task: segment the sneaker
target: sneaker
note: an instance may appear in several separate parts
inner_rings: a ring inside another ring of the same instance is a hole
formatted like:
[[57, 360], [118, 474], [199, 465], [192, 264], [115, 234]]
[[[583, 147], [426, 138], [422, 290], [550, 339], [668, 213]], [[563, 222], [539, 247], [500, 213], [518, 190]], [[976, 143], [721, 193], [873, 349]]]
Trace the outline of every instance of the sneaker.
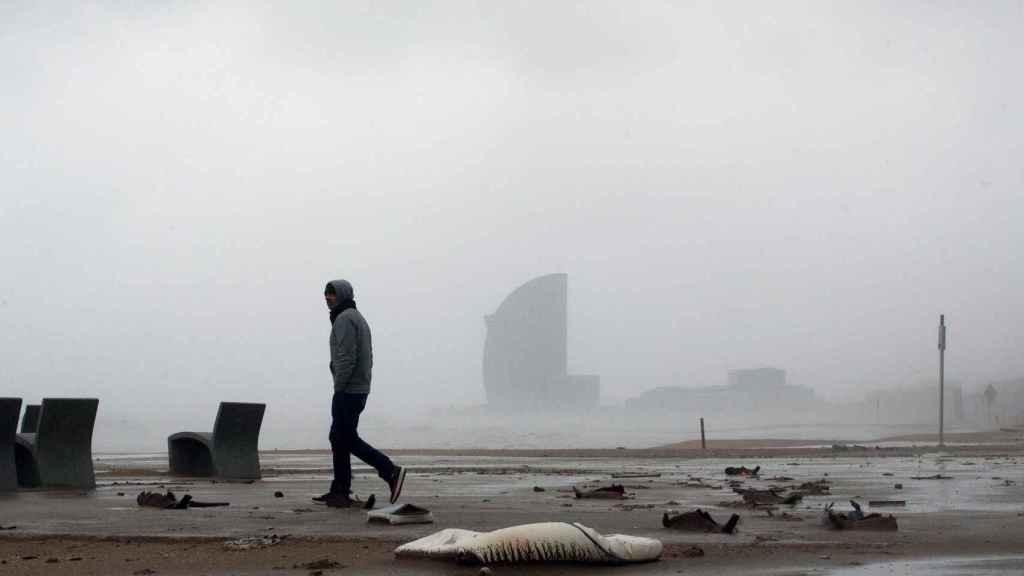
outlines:
[[333, 508], [351, 508], [355, 503], [355, 501], [345, 495], [335, 494], [331, 494], [323, 501], [327, 506]]
[[[312, 497], [311, 500], [317, 503], [323, 504], [332, 498], [338, 496], [344, 496], [340, 493], [328, 492], [321, 495]], [[354, 500], [358, 501], [358, 497]]]
[[400, 496], [406, 476], [406, 470], [404, 467], [398, 466], [388, 483], [390, 490], [390, 503], [393, 504], [397, 502]]

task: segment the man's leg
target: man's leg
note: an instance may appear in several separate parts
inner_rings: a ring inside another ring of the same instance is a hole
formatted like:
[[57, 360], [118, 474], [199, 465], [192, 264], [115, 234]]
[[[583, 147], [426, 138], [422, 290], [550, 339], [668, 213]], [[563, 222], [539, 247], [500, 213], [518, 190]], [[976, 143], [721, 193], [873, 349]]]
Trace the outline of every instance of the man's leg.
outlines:
[[381, 479], [388, 483], [391, 493], [390, 500], [392, 504], [396, 502], [401, 493], [405, 478], [405, 469], [396, 465], [384, 454], [374, 448], [359, 437], [357, 430], [359, 415], [365, 407], [368, 394], [347, 394], [345, 402], [348, 421], [353, 422], [349, 448], [351, 453], [374, 468]]
[[351, 441], [358, 419], [353, 423], [346, 418], [346, 410], [344, 406], [344, 394], [337, 390], [332, 397], [332, 422], [330, 434], [330, 440], [332, 449], [334, 476], [330, 490], [332, 494], [348, 497], [351, 490], [351, 464], [350, 459]]
[[367, 464], [373, 467], [381, 478], [387, 481], [394, 475], [395, 465], [387, 456], [374, 448], [359, 437], [357, 429], [359, 417], [365, 406], [368, 394], [346, 394], [344, 405], [347, 419], [352, 423], [349, 449], [350, 453], [354, 455]]

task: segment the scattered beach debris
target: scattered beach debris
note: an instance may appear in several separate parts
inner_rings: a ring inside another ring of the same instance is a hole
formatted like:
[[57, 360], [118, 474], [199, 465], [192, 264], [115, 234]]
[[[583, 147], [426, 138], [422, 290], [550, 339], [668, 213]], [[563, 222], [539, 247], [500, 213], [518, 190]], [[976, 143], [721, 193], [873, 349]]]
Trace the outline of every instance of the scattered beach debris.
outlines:
[[760, 468], [760, 466], [750, 469], [745, 466], [735, 467], [730, 466], [725, 468], [725, 474], [728, 476], [747, 476], [754, 477], [758, 475]]
[[187, 509], [192, 498], [191, 495], [185, 495], [179, 500], [170, 490], [163, 494], [156, 492], [143, 491], [137, 497], [137, 505], [144, 507], [149, 507], [163, 509], [174, 509], [176, 510]]
[[953, 477], [940, 474], [936, 474], [931, 476], [912, 476], [911, 479], [920, 480], [949, 480], [953, 479]]
[[545, 488], [538, 486], [534, 486], [533, 488], [533, 492], [545, 492], [546, 490]]
[[840, 451], [853, 450], [866, 450], [869, 448], [862, 445], [834, 444], [831, 446], [832, 450]]
[[901, 483], [897, 483], [894, 485], [894, 489], [903, 489], [903, 484]]
[[723, 487], [720, 485], [706, 483], [702, 478], [698, 478], [696, 479], [691, 479], [686, 481], [678, 482], [677, 481], [676, 485], [686, 488], [718, 489]]
[[661, 477], [662, 473], [650, 472], [623, 472], [619, 473], [614, 473], [610, 475], [614, 479], [622, 479], [645, 478], [656, 478]]
[[13, 525], [9, 526], [6, 526], [0, 525], [0, 531], [6, 531], [13, 530], [17, 529], [17, 526]]
[[[732, 508], [741, 509], [760, 508], [755, 505], [753, 506], [747, 503], [742, 500], [735, 500], [733, 501], [721, 501], [716, 504], [717, 507], [722, 508]], [[764, 507], [760, 507], [763, 509]]]
[[804, 493], [797, 491], [793, 491], [786, 494], [786, 488], [779, 488], [759, 489], [734, 487], [733, 491], [742, 496], [744, 502], [748, 505], [755, 508], [761, 506], [772, 506], [781, 504], [790, 505], [794, 505], [800, 502], [804, 498]]
[[868, 502], [869, 506], [874, 507], [902, 507], [906, 505], [906, 500], [873, 500]]
[[656, 504], [651, 503], [647, 504], [629, 504], [619, 503], [621, 504], [616, 504], [612, 507], [625, 511], [632, 511], [637, 510], [652, 509], [656, 507]]
[[806, 482], [799, 485], [794, 489], [805, 495], [826, 495], [830, 494], [830, 482], [825, 479], [814, 481]]
[[274, 535], [246, 537], [225, 542], [224, 548], [230, 550], [249, 550], [265, 548], [276, 545], [283, 541], [287, 536]]
[[578, 562], [596, 564], [621, 564], [653, 561], [661, 556], [663, 547], [659, 540], [618, 534], [605, 536], [590, 528], [578, 523], [558, 522], [544, 522], [509, 527], [489, 532], [478, 532], [454, 528], [446, 529], [400, 546], [395, 551], [396, 556], [452, 559], [464, 564], [478, 565], [507, 564], [534, 562]]
[[142, 568], [144, 569], [137, 570], [132, 573], [135, 576], [149, 576], [157, 573], [157, 571], [147, 568]]
[[283, 498], [284, 496], [283, 492], [279, 491], [275, 491], [274, 493], [274, 497], [277, 498]]
[[803, 498], [803, 494], [799, 492], [794, 492], [789, 494], [783, 499], [782, 504], [789, 505], [793, 506], [800, 502]]
[[753, 507], [768, 505], [775, 505], [783, 503], [785, 498], [774, 490], [768, 489], [763, 490], [755, 489], [734, 489], [735, 492], [741, 495], [745, 503]]
[[784, 511], [777, 515], [774, 514], [771, 508], [765, 510], [768, 518], [769, 518], [787, 521], [803, 521], [803, 519], [799, 517]]
[[376, 497], [374, 493], [373, 492], [367, 499], [362, 508], [366, 510], [371, 510], [374, 508], [376, 501]]
[[853, 510], [845, 513], [833, 511], [834, 503], [830, 503], [824, 508], [822, 516], [822, 524], [826, 527], [837, 530], [898, 531], [897, 519], [891, 515], [886, 516], [876, 513], [865, 515], [857, 502], [850, 500]]
[[292, 569], [321, 570], [326, 570], [343, 568], [344, 566], [338, 562], [325, 558], [321, 559], [304, 563], [294, 564]]
[[614, 485], [583, 491], [574, 486], [573, 491], [577, 499], [626, 499], [625, 488], [621, 485], [612, 484]]
[[430, 510], [411, 504], [398, 504], [367, 512], [367, 521], [386, 523], [392, 525], [415, 524], [433, 523], [434, 519]]
[[136, 498], [138, 506], [149, 507], [168, 510], [180, 510], [190, 508], [200, 508], [229, 506], [230, 504], [226, 502], [205, 502], [195, 501], [191, 495], [185, 495], [178, 499], [170, 490], [165, 493], [143, 491]]
[[732, 535], [740, 518], [738, 514], [733, 514], [724, 526], [715, 521], [708, 512], [698, 508], [692, 511], [671, 515], [668, 511], [663, 514], [662, 523], [663, 527], [678, 530], [697, 532], [718, 532]]

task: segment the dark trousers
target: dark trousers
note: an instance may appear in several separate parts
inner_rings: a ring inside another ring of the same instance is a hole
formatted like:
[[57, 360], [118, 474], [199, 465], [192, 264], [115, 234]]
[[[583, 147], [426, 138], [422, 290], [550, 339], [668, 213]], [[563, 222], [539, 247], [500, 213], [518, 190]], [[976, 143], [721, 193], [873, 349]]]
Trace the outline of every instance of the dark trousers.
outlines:
[[375, 449], [360, 438], [357, 431], [359, 417], [367, 402], [368, 394], [347, 394], [335, 390], [332, 402], [332, 423], [329, 437], [333, 454], [334, 479], [330, 491], [335, 494], [348, 495], [351, 490], [351, 466], [350, 455], [354, 455], [367, 464], [373, 467], [381, 478], [387, 480], [394, 474], [395, 466], [387, 456]]

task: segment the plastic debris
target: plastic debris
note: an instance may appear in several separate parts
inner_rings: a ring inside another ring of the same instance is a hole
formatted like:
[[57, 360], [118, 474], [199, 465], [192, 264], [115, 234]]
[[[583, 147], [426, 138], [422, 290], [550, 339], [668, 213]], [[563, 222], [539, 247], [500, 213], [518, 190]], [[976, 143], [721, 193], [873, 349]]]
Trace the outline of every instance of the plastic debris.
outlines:
[[367, 512], [367, 518], [368, 522], [381, 522], [393, 525], [433, 523], [433, 514], [428, 509], [410, 504], [397, 504]]
[[844, 513], [834, 511], [834, 502], [827, 505], [823, 511], [822, 518], [822, 524], [829, 528], [837, 530], [861, 530], [884, 531], [898, 531], [898, 525], [895, 517], [891, 515], [886, 516], [876, 513], [865, 515], [857, 502], [851, 500], [852, 511]]

